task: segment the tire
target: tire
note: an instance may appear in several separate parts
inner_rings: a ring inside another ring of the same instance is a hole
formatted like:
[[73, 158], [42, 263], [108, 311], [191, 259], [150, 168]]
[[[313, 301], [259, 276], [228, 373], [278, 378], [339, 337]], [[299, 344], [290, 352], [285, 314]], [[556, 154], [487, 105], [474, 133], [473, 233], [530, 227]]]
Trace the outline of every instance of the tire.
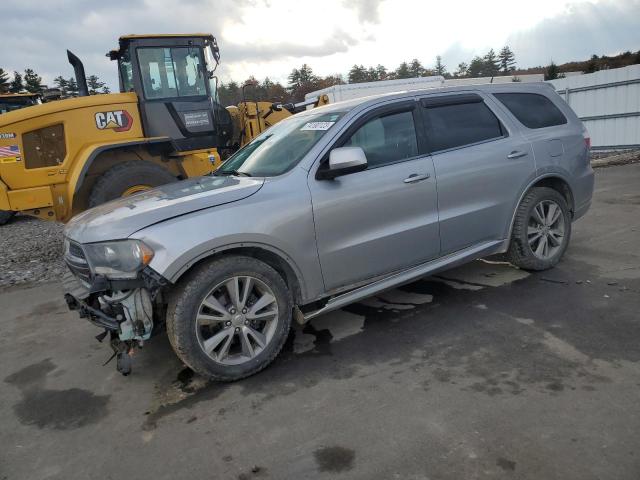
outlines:
[[[217, 381], [235, 381], [259, 372], [272, 362], [281, 350], [288, 335], [291, 323], [293, 304], [292, 296], [283, 279], [273, 268], [261, 261], [246, 256], [228, 256], [209, 262], [196, 269], [183, 280], [170, 295], [167, 313], [167, 331], [169, 340], [178, 357], [188, 366], [198, 373]], [[216, 288], [232, 277], [241, 277], [237, 291], [243, 294], [248, 276], [254, 289], [246, 303], [239, 302], [238, 308], [246, 305], [248, 310], [246, 318], [237, 310], [234, 315], [223, 316], [234, 306], [225, 293], [226, 285]], [[249, 319], [254, 308], [258, 315], [266, 315], [258, 312], [267, 312], [263, 327]], [[252, 328], [264, 336], [264, 347], [259, 347], [257, 340], [248, 333]], [[268, 289], [275, 299], [266, 307], [259, 307]], [[203, 316], [210, 319], [215, 316], [216, 320], [208, 325], [200, 325], [197, 316]], [[216, 343], [215, 339], [225, 335], [231, 339], [225, 353], [226, 339]], [[206, 307], [215, 301], [216, 308], [224, 306], [226, 310], [213, 310]], [[247, 349], [252, 354], [246, 355], [243, 339], [251, 344]], [[210, 354], [204, 350], [213, 343], [217, 345]], [[268, 316], [274, 309], [278, 309], [275, 317]], [[228, 318], [223, 323], [219, 318]]]
[[16, 212], [12, 211], [10, 211], [0, 210], [0, 225], [4, 225], [9, 222]]
[[122, 197], [129, 190], [137, 186], [142, 186], [152, 188], [179, 180], [168, 171], [160, 166], [147, 161], [135, 160], [118, 164], [112, 167], [99, 177], [91, 191], [89, 199], [89, 207], [93, 207], [114, 199]]
[[[561, 259], [569, 243], [571, 234], [571, 215], [565, 197], [554, 189], [543, 187], [534, 187], [526, 194], [517, 209], [509, 248], [506, 254], [506, 259], [516, 266], [525, 270], [540, 271], [554, 267]], [[550, 217], [557, 213], [557, 209], [550, 213], [553, 204], [558, 207], [561, 213], [557, 220], [552, 223]], [[546, 242], [547, 251], [544, 255], [545, 249], [544, 242]], [[543, 222], [539, 222], [541, 218]]]

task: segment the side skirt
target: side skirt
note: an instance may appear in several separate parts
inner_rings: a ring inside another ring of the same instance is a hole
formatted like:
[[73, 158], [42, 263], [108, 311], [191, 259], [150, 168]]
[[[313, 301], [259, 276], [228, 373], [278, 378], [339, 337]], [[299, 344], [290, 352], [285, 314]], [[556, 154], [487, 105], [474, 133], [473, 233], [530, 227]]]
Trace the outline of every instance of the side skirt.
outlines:
[[322, 308], [308, 313], [304, 315], [304, 323], [320, 315], [343, 307], [349, 304], [384, 291], [413, 281], [425, 276], [463, 264], [475, 258], [479, 258], [504, 251], [505, 240], [499, 240], [480, 244], [416, 266], [400, 272], [395, 273], [381, 279], [342, 294], [330, 298]]

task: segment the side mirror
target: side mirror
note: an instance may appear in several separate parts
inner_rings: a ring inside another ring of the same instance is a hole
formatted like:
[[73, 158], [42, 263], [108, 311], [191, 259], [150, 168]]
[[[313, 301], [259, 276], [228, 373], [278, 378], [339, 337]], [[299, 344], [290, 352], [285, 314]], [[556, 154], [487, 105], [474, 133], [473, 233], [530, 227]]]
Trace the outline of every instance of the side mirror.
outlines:
[[330, 153], [328, 165], [317, 171], [316, 179], [333, 179], [339, 176], [366, 170], [367, 166], [367, 161], [365, 153], [361, 147], [342, 147], [333, 149]]

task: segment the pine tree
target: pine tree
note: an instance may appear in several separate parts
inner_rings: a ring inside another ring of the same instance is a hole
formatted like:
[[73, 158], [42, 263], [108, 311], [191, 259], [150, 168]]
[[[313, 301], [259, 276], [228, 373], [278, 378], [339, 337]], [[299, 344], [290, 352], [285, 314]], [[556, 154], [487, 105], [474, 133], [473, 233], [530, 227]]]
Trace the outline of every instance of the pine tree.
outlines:
[[544, 76], [544, 80], [553, 80], [559, 78], [559, 70], [557, 65], [552, 61], [551, 61], [550, 65], [547, 67]]
[[288, 89], [291, 94], [293, 101], [303, 101], [305, 94], [306, 94], [314, 90], [319, 80], [319, 79], [313, 72], [311, 68], [308, 64], [304, 64], [298, 69], [294, 68], [288, 77]]
[[411, 77], [419, 77], [424, 76], [426, 72], [425, 69], [421, 63], [418, 59], [413, 59], [409, 65], [409, 70]]
[[24, 73], [25, 89], [30, 93], [38, 93], [38, 94], [43, 92], [42, 79], [33, 69], [27, 68]]
[[376, 81], [380, 80], [378, 76], [378, 73], [375, 67], [369, 67], [366, 71], [366, 75], [367, 81]]
[[504, 46], [498, 55], [498, 59], [500, 64], [500, 68], [503, 74], [505, 75], [514, 70], [516, 65], [515, 56], [511, 50], [509, 46]]
[[10, 93], [21, 93], [24, 89], [23, 78], [22, 76], [19, 72], [15, 71], [13, 73], [13, 79], [10, 84], [9, 89]]
[[458, 64], [458, 66], [456, 72], [454, 72], [454, 77], [466, 77], [468, 74], [469, 67], [467, 63], [463, 62], [462, 62]]
[[97, 75], [92, 75], [86, 78], [89, 92], [90, 95], [95, 95], [101, 93], [100, 90], [105, 87], [105, 83], [101, 81]]
[[598, 56], [594, 54], [590, 59], [587, 64], [586, 69], [585, 67], [584, 73], [593, 73], [599, 70], [600, 69], [598, 63], [599, 58]]
[[348, 83], [360, 83], [368, 81], [368, 73], [364, 66], [355, 64], [353, 65], [348, 74]]
[[6, 93], [8, 92], [10, 88], [10, 84], [8, 75], [1, 67], [0, 69], [0, 93]]
[[387, 79], [388, 75], [387, 69], [383, 65], [379, 64], [375, 67], [377, 78], [379, 80], [383, 80]]
[[468, 76], [473, 78], [485, 75], [486, 65], [484, 60], [478, 56], [477, 56], [472, 59], [469, 65], [467, 72]]
[[406, 62], [402, 62], [399, 66], [394, 72], [393, 77], [397, 79], [402, 79], [411, 78], [412, 76], [409, 66]]
[[67, 95], [70, 96], [74, 96], [72, 97], [78, 96], [79, 90], [77, 83], [75, 78], [71, 77], [70, 78], [66, 80], [67, 84]]
[[485, 70], [484, 74], [487, 76], [495, 76], [499, 73], [500, 65], [499, 60], [495, 53], [493, 49], [490, 49], [483, 58], [485, 65]]
[[68, 80], [61, 76], [57, 76], [59, 77], [54, 78], [54, 82], [55, 88], [57, 88], [60, 90], [62, 98], [66, 98], [68, 95]]
[[434, 73], [437, 75], [443, 76], [447, 75], [446, 67], [442, 62], [442, 58], [439, 54], [436, 58], [436, 64], [434, 69]]

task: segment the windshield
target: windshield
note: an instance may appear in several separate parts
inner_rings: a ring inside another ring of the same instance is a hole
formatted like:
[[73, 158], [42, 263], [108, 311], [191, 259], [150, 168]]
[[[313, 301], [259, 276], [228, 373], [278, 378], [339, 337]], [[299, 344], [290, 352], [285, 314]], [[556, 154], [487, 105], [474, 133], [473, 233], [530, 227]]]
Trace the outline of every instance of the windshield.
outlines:
[[215, 174], [238, 174], [242, 175], [267, 177], [280, 175], [293, 168], [344, 114], [344, 112], [332, 112], [321, 114], [300, 116], [290, 118], [270, 128], [252, 141], [230, 158], [217, 170]]

